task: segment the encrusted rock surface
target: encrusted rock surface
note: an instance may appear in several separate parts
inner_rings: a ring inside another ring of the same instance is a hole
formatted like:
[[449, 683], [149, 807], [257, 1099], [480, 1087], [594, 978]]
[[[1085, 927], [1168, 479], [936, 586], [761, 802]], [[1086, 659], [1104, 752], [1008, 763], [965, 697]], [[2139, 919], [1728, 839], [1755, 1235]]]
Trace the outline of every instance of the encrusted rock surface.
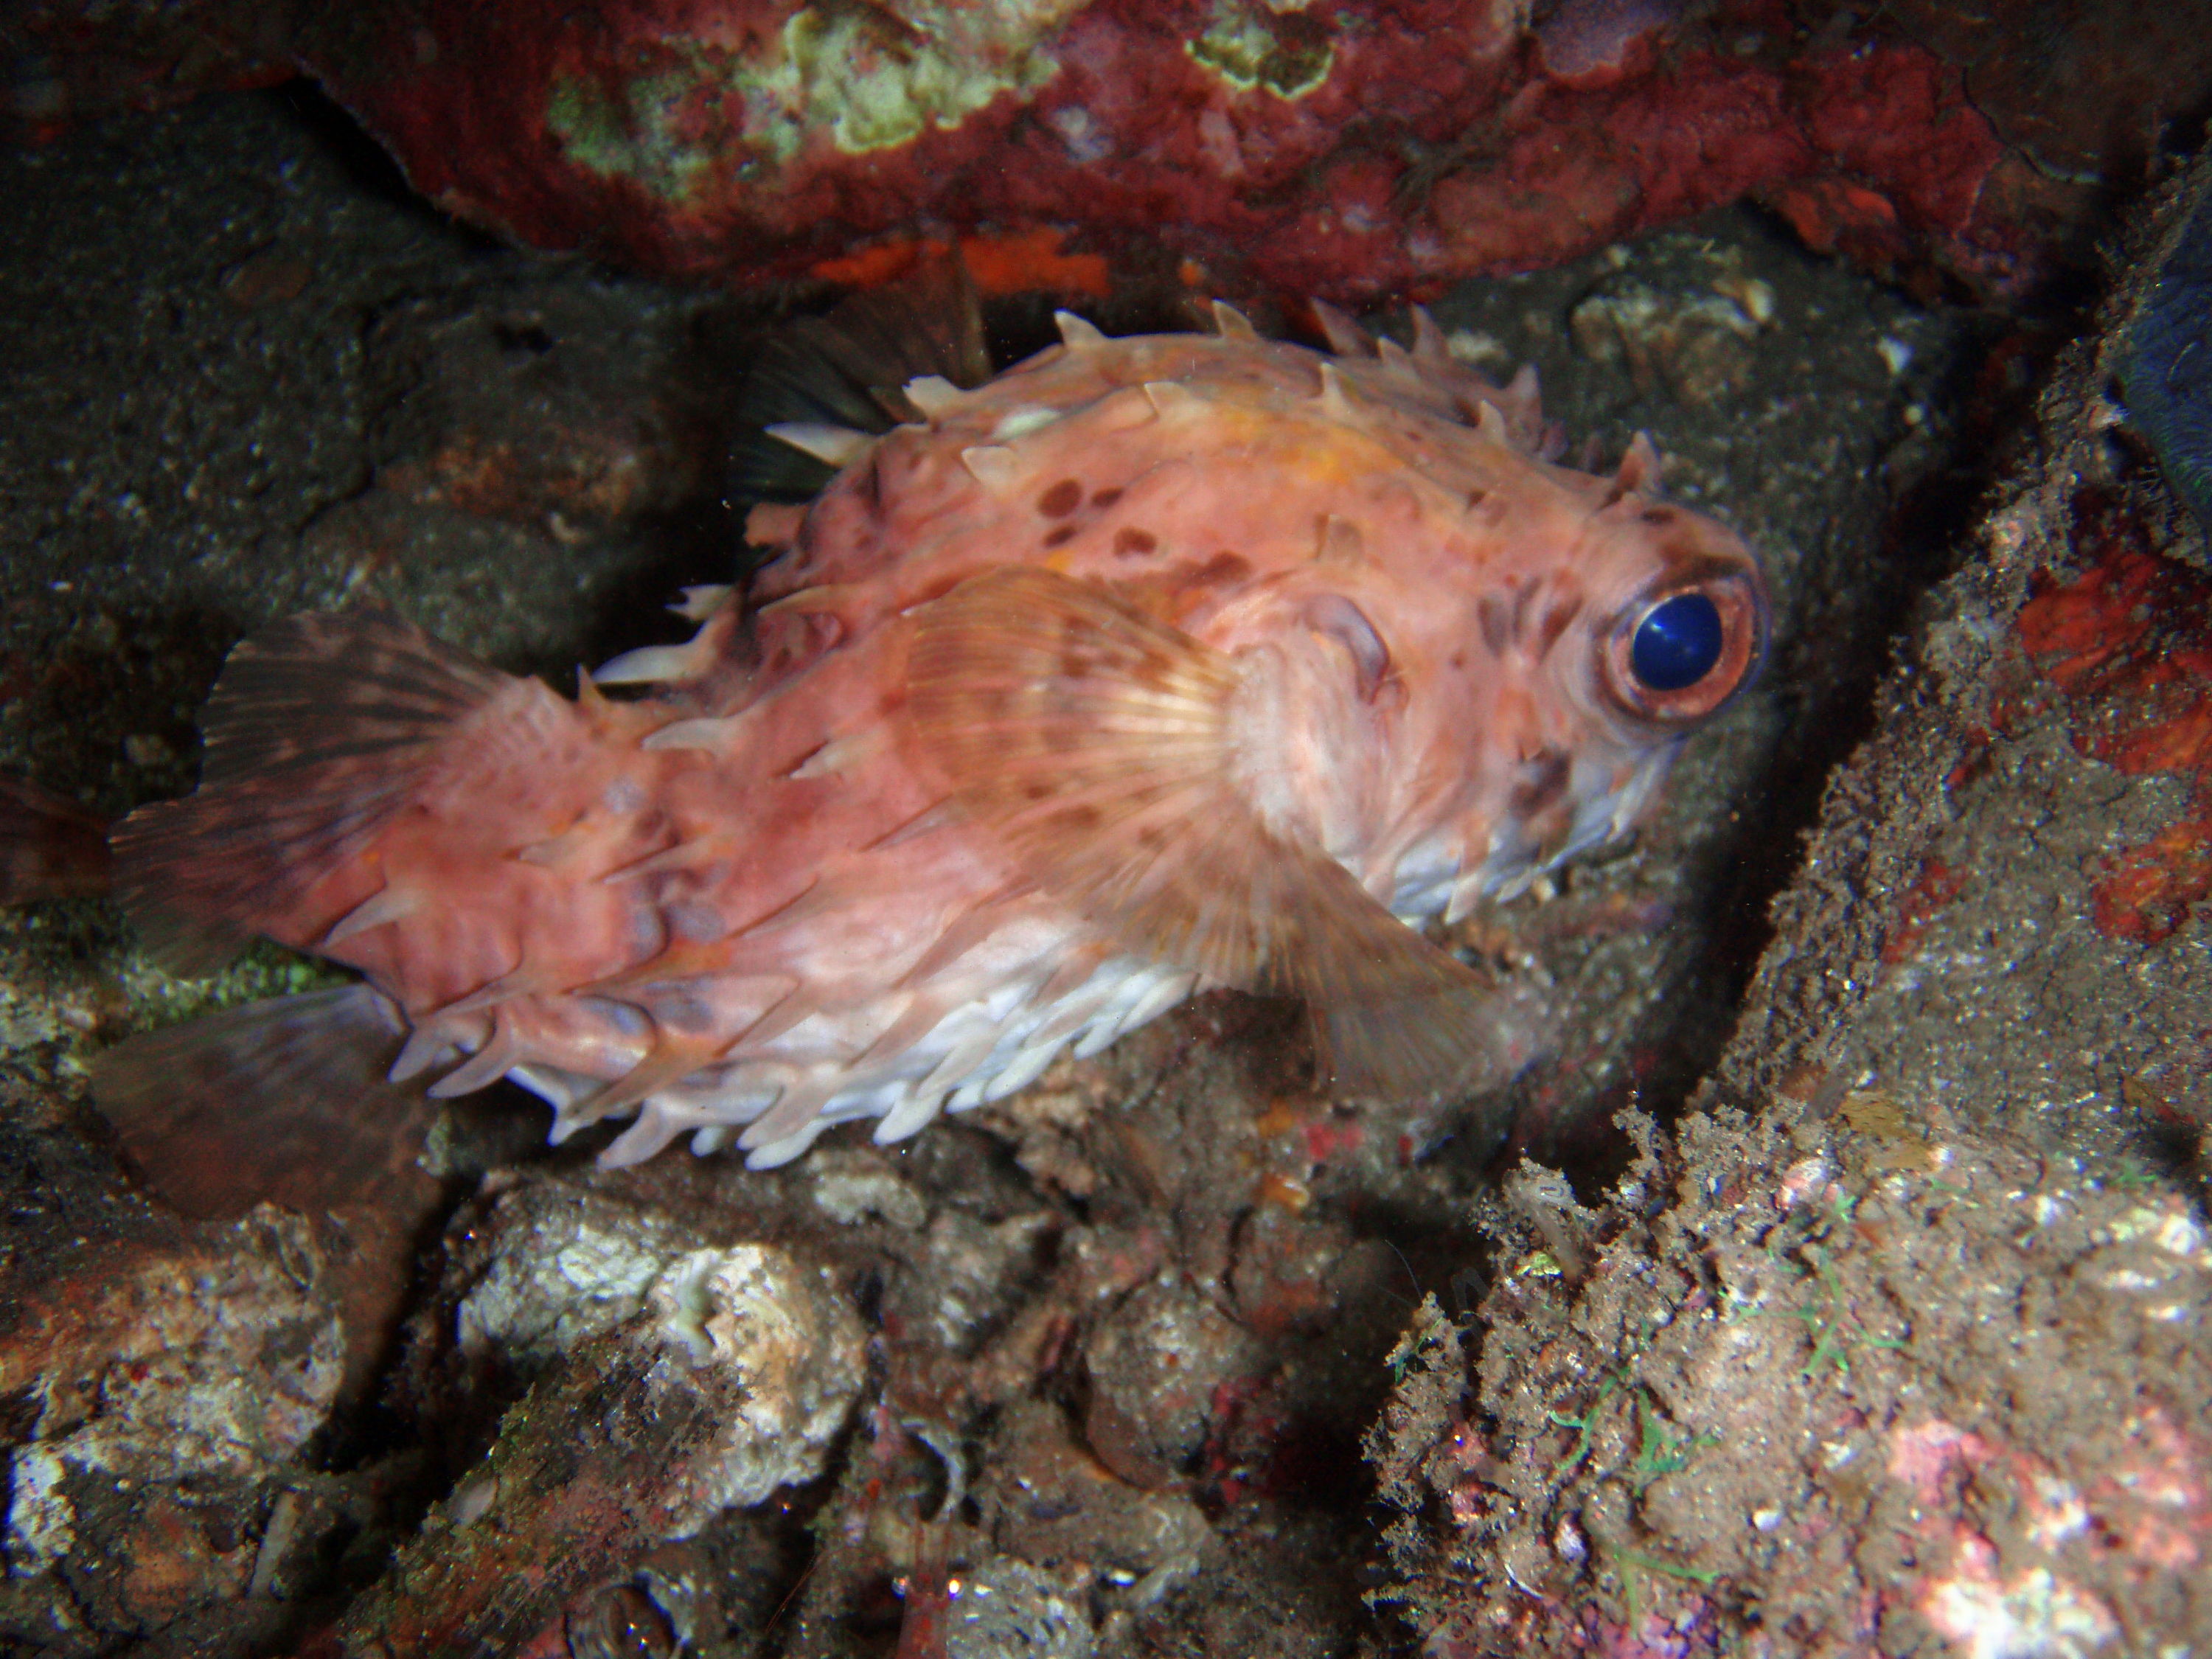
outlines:
[[2108, 306], [2105, 332], [2068, 352], [2013, 477], [1993, 498], [1961, 569], [1929, 595], [1881, 697], [1881, 726], [1836, 776], [1728, 1050], [1672, 1137], [1637, 1121], [1644, 1154], [1598, 1207], [1565, 1209], [1510, 1179], [1490, 1224], [1507, 1249], [1504, 1275], [1465, 1328], [1431, 1310], [1399, 1353], [1408, 1372], [1370, 1443], [1394, 1506], [1395, 1601], [1435, 1656], [1527, 1652], [2050, 1655], [2191, 1651], [2212, 1640], [2212, 1263], [2203, 1206], [2212, 1163], [2212, 953], [2205, 950], [2206, 785], [2212, 711], [2201, 538], [2109, 400], [2113, 354], [2148, 272]]
[[819, 1477], [847, 1425], [863, 1384], [865, 1332], [826, 1272], [757, 1243], [718, 1246], [626, 1205], [545, 1183], [508, 1193], [470, 1238], [493, 1266], [459, 1300], [455, 1336], [466, 1361], [482, 1366], [495, 1354], [536, 1381], [501, 1420], [491, 1444], [369, 1590], [307, 1652], [432, 1651], [514, 1646], [559, 1620], [563, 1604], [655, 1547], [694, 1535], [727, 1510], [748, 1507]]

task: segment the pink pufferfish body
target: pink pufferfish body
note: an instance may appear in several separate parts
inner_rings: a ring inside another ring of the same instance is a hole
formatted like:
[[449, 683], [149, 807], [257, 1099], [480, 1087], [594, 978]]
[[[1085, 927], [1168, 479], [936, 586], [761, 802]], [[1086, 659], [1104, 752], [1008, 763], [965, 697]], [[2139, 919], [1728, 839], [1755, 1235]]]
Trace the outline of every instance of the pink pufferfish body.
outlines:
[[[131, 885], [155, 905], [258, 932], [356, 969], [398, 1014], [406, 1041], [392, 1073], [453, 1096], [510, 1077], [553, 1105], [556, 1141], [603, 1118], [632, 1116], [602, 1160], [631, 1164], [687, 1133], [701, 1152], [736, 1140], [756, 1167], [785, 1162], [835, 1122], [872, 1118], [881, 1142], [1024, 1085], [1063, 1049], [1091, 1054], [1212, 983], [1304, 996], [1339, 1086], [1356, 1091], [1476, 1087], [1502, 1080], [1528, 1059], [1540, 1018], [1406, 925], [1465, 911], [1630, 826], [1684, 738], [1750, 678], [1765, 646], [1766, 605], [1754, 561], [1729, 530], [1651, 494], [1656, 459], [1641, 439], [1611, 477], [1548, 464], [1532, 377], [1501, 390], [1455, 360], [1425, 314], [1409, 353], [1327, 314], [1334, 354], [1264, 340], [1224, 307], [1218, 334], [1112, 338], [1063, 315], [1063, 341], [971, 391], [930, 379], [906, 389], [918, 418], [879, 436], [818, 428], [782, 434], [842, 468], [810, 505], [755, 509], [752, 538], [783, 550], [755, 580], [750, 611], [708, 590], [693, 642], [630, 653], [599, 678], [655, 686], [642, 700], [576, 699], [482, 666], [388, 615], [301, 617], [239, 650], [210, 703], [205, 779], [196, 796], [141, 811], [118, 839]], [[1650, 623], [1668, 605], [1693, 622], [1688, 661], [1651, 653]]]

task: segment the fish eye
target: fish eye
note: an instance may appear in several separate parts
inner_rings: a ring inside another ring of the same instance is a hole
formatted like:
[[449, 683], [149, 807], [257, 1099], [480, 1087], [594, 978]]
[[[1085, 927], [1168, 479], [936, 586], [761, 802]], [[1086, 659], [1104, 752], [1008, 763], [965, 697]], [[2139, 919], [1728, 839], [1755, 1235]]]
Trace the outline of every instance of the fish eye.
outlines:
[[1605, 646], [1605, 681], [1612, 698], [1626, 714], [1669, 727], [1702, 719], [1716, 712], [1753, 678], [1765, 648], [1768, 619], [1765, 592], [1754, 570], [1733, 565], [1685, 578], [1679, 572], [1663, 586], [1646, 592], [1626, 609]]
[[1724, 643], [1723, 628], [1718, 608], [1707, 593], [1693, 592], [1671, 595], [1647, 611], [1632, 635], [1630, 664], [1640, 684], [1661, 693], [1681, 690], [1694, 685], [1718, 664]]

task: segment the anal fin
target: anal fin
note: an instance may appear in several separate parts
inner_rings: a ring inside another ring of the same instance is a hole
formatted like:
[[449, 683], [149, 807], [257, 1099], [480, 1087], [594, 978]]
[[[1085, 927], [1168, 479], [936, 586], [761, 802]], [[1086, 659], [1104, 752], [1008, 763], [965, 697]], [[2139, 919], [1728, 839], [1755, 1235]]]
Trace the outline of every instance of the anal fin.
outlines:
[[385, 1077], [405, 1032], [394, 1006], [365, 984], [354, 985], [246, 1006], [129, 1039], [96, 1058], [92, 1069], [94, 1096], [151, 1188], [176, 1208], [198, 1218], [234, 1215], [266, 1199], [303, 1211], [374, 1201], [409, 1178], [434, 1106], [418, 1088], [392, 1085]]

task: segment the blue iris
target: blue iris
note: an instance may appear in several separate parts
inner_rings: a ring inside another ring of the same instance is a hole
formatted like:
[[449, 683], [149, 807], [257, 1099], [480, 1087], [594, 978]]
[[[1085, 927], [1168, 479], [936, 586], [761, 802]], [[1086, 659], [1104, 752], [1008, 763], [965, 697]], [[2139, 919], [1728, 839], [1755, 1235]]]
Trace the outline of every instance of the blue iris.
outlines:
[[1631, 647], [1631, 665], [1638, 680], [1652, 691], [1668, 692], [1687, 689], [1702, 680], [1719, 660], [1725, 641], [1721, 615], [1712, 599], [1703, 592], [1684, 592], [1668, 598], [1653, 608], [1638, 625]]

